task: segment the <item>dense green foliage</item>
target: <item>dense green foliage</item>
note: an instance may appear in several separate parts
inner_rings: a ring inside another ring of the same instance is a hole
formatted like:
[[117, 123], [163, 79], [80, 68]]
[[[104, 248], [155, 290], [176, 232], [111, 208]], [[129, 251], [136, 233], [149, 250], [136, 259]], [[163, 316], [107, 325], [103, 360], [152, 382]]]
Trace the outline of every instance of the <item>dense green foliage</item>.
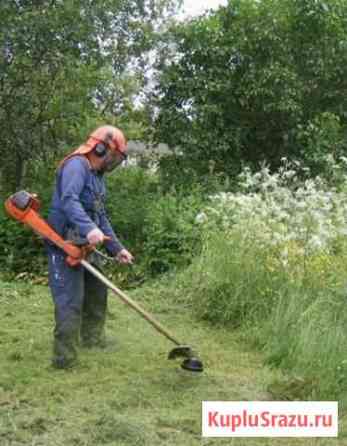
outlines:
[[183, 181], [194, 179], [194, 175], [203, 180], [211, 171], [231, 177], [245, 164], [256, 166], [265, 161], [273, 168], [277, 168], [283, 156], [302, 160], [317, 171], [323, 170], [327, 154], [337, 156], [346, 152], [347, 114], [346, 80], [347, 76], [347, 3], [342, 0], [325, 1], [321, 0], [238, 0], [212, 14], [172, 28], [164, 54], [158, 65], [157, 103], [159, 111], [156, 121], [156, 137], [177, 150], [171, 159], [163, 160], [162, 167], [172, 180], [177, 177]]
[[144, 224], [145, 239], [144, 240], [145, 269], [151, 277], [152, 276], [179, 268], [185, 267], [190, 264], [195, 255], [199, 252], [201, 245], [201, 232], [195, 221], [196, 216], [203, 203], [203, 196], [198, 190], [187, 196], [181, 193], [168, 193], [158, 198], [152, 205], [148, 211]]
[[[132, 271], [112, 263], [109, 269], [110, 273], [120, 273], [119, 279], [127, 286], [172, 270], [189, 265], [200, 244], [200, 229], [195, 223], [195, 218], [204, 201], [203, 194], [198, 188], [189, 195], [174, 190], [163, 195], [158, 176], [136, 166], [117, 170], [113, 175], [107, 176], [107, 210], [109, 218], [121, 241], [136, 256], [136, 267]], [[26, 272], [36, 274], [45, 272], [46, 265], [43, 244], [31, 231], [15, 221], [10, 220], [2, 209], [0, 215], [0, 271], [10, 275]], [[54, 183], [54, 171], [52, 167], [49, 172], [38, 169], [37, 175], [33, 181], [31, 191], [37, 193], [42, 203], [42, 216], [47, 215]]]
[[36, 161], [42, 159], [49, 163], [51, 154], [84, 140], [86, 133], [102, 122], [114, 123], [126, 130], [128, 136], [141, 138], [145, 121], [145, 111], [134, 110], [133, 97], [140, 92], [144, 84], [147, 55], [155, 40], [155, 29], [163, 18], [171, 1], [114, 0], [86, 2], [81, 0], [55, 1], [24, 1], [2, 0], [0, 8], [0, 124], [1, 128], [0, 143], [2, 163], [0, 169], [0, 193], [6, 193], [19, 187], [31, 173]]

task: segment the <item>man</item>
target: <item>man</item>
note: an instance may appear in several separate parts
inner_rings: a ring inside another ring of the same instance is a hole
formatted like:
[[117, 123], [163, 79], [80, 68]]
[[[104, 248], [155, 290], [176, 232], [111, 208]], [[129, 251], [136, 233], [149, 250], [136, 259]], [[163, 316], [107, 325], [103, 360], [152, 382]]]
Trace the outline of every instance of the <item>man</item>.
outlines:
[[[108, 220], [104, 207], [105, 195], [104, 173], [112, 171], [126, 159], [127, 143], [123, 133], [117, 128], [110, 126], [102, 126], [92, 133], [86, 142], [62, 161], [57, 172], [56, 183], [48, 219], [49, 224], [65, 239], [79, 243], [83, 242], [95, 245], [104, 242], [108, 253], [121, 263], [126, 264], [132, 263], [133, 255], [121, 245]], [[53, 359], [53, 367], [64, 369], [72, 366], [76, 363], [78, 342], [87, 347], [105, 346], [105, 335], [104, 331], [107, 303], [107, 290], [104, 284], [79, 265], [71, 268], [66, 262], [66, 253], [48, 242], [49, 282], [55, 307], [55, 321]]]

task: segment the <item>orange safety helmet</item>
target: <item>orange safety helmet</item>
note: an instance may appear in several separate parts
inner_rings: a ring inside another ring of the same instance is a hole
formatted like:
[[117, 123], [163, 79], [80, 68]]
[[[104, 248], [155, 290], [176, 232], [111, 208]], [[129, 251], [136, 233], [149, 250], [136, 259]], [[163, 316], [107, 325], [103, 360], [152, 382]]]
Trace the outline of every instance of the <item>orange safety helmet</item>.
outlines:
[[112, 126], [106, 125], [99, 128], [92, 132], [87, 141], [87, 144], [92, 144], [94, 148], [97, 143], [103, 143], [107, 145], [111, 150], [117, 150], [122, 153], [125, 153], [127, 149], [127, 142], [124, 135], [122, 131], [117, 128]]
[[60, 164], [61, 165], [68, 159], [74, 156], [79, 155], [85, 155], [89, 153], [94, 149], [96, 145], [101, 143], [106, 145], [110, 149], [113, 151], [117, 151], [124, 155], [126, 154], [127, 148], [127, 141], [122, 131], [115, 127], [109, 125], [105, 125], [98, 128], [91, 133], [88, 138], [86, 142], [64, 158]]

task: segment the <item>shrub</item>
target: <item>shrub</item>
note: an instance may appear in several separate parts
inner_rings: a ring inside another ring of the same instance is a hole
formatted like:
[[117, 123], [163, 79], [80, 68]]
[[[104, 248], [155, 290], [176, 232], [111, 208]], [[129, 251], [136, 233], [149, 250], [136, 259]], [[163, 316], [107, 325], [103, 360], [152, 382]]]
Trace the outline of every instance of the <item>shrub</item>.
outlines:
[[196, 215], [203, 202], [203, 197], [198, 188], [187, 195], [173, 191], [162, 196], [158, 196], [157, 200], [152, 205], [146, 217], [144, 230], [145, 234], [144, 249], [146, 260], [146, 268], [151, 276], [166, 272], [174, 268], [179, 268], [188, 265], [200, 247], [200, 229], [195, 222]]
[[[113, 175], [106, 177], [107, 185], [107, 201], [106, 205], [110, 221], [123, 244], [135, 255], [136, 261], [135, 268], [127, 268], [112, 262], [106, 272], [114, 277], [122, 286], [139, 284], [147, 278], [187, 264], [191, 261], [193, 251], [198, 248], [200, 229], [195, 223], [196, 213], [203, 203], [202, 194], [198, 189], [192, 192], [189, 196], [182, 192], [162, 193], [157, 176], [152, 172], [133, 165], [124, 169], [120, 169]], [[10, 220], [3, 210], [0, 214], [0, 249], [1, 271], [12, 275], [23, 272], [41, 273], [47, 270], [43, 245], [32, 232], [17, 222]], [[45, 175], [48, 170], [43, 167], [36, 169], [35, 181], [28, 186], [28, 190], [38, 193], [42, 203], [42, 214], [44, 218], [48, 213], [54, 181], [55, 169], [50, 165], [49, 174]]]
[[[0, 212], [0, 272], [13, 276], [25, 272], [32, 274], [42, 274], [46, 269], [46, 261], [44, 247], [42, 240], [29, 229], [18, 222], [12, 219], [7, 215], [2, 205]], [[41, 204], [41, 208], [40, 213], [45, 217], [48, 211], [54, 181], [55, 167], [51, 162], [49, 165], [43, 163], [35, 165], [35, 169], [31, 173], [31, 181], [27, 180], [23, 188], [30, 192], [38, 194]], [[3, 201], [7, 198], [3, 196]]]
[[158, 193], [158, 181], [156, 176], [148, 171], [138, 167], [128, 167], [123, 169], [119, 169], [112, 175], [106, 177], [107, 185], [107, 210], [109, 218], [112, 224], [123, 243], [137, 254], [142, 254], [145, 235], [145, 222], [149, 211], [151, 207], [157, 199]]
[[38, 273], [42, 272], [45, 263], [45, 259], [43, 251], [43, 243], [34, 235], [32, 231], [15, 221], [10, 219], [1, 208], [0, 215], [0, 271], [8, 274], [15, 275], [22, 272]]

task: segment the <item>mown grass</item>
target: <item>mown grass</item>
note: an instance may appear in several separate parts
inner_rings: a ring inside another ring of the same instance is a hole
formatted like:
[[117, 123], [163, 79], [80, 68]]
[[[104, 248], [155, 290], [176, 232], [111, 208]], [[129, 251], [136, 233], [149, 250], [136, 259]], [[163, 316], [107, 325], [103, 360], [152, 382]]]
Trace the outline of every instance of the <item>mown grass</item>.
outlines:
[[198, 348], [206, 368], [203, 374], [194, 375], [181, 369], [178, 362], [170, 362], [165, 358], [172, 345], [118, 300], [110, 295], [108, 334], [116, 337], [118, 343], [108, 350], [81, 351], [79, 366], [69, 371], [55, 371], [50, 366], [50, 358], [53, 310], [47, 287], [20, 283], [0, 283], [0, 352], [1, 358], [0, 381], [0, 446], [32, 446], [161, 445], [165, 446], [184, 445], [313, 445], [347, 444], [346, 434], [343, 427], [343, 416], [340, 417], [340, 439], [201, 439], [201, 400], [265, 400], [278, 398], [267, 387], [276, 380], [283, 382], [282, 373], [265, 367], [262, 355], [247, 347], [237, 331], [215, 328], [193, 319], [189, 310], [184, 304], [172, 304], [165, 281], [158, 285], [137, 290], [131, 294], [172, 330], [179, 339]]

